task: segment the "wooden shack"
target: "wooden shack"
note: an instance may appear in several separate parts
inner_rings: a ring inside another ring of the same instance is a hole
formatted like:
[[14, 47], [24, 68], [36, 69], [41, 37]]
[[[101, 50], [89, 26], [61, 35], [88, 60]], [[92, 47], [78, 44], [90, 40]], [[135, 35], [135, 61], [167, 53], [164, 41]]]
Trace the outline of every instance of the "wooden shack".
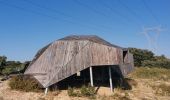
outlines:
[[120, 69], [122, 75], [125, 76], [132, 71], [134, 67], [133, 56], [127, 49], [114, 45], [108, 42], [97, 36], [89, 35], [78, 36], [76, 35], [71, 35], [73, 36], [68, 36], [53, 42], [46, 46], [40, 50], [38, 52], [33, 60], [27, 69], [24, 74], [31, 75], [35, 77], [44, 88], [48, 88], [48, 87], [61, 81], [77, 73], [81, 75], [81, 71], [86, 70], [84, 69], [89, 69], [90, 79], [91, 84], [93, 87], [93, 68], [99, 68], [99, 66], [103, 66], [108, 67], [108, 78], [110, 81], [110, 85], [112, 89], [112, 71], [116, 70], [117, 69], [113, 67], [116, 67]]

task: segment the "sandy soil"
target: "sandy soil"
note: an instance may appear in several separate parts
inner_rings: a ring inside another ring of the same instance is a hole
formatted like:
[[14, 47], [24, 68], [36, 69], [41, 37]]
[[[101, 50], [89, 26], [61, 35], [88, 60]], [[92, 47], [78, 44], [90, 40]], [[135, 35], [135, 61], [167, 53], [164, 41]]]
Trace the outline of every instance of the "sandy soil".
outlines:
[[[121, 96], [128, 96], [130, 99], [135, 100], [170, 100], [170, 95], [169, 97], [163, 96], [158, 96], [154, 94], [154, 90], [148, 85], [151, 84], [158, 84], [161, 82], [155, 82], [150, 80], [140, 79], [136, 79], [136, 82], [139, 84], [136, 86], [132, 88], [134, 89], [125, 91], [122, 90], [116, 89], [115, 88], [114, 93], [112, 93], [110, 92], [110, 88], [106, 87], [100, 87], [98, 91], [98, 95], [96, 99], [99, 100], [116, 100], [112, 98], [114, 94], [119, 94]], [[8, 81], [3, 81], [5, 82], [0, 82], [0, 100], [88, 100], [88, 98], [78, 97], [69, 97], [66, 90], [63, 90], [59, 93], [53, 92], [49, 92], [47, 96], [44, 95], [44, 93], [26, 92], [15, 91], [10, 89], [8, 85]], [[168, 81], [167, 83], [169, 83]]]

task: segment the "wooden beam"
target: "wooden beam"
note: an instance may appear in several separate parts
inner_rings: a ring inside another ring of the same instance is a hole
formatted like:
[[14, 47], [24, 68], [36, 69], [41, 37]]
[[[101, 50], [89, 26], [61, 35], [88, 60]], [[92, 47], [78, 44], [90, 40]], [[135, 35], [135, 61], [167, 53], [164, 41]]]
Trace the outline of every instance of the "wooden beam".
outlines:
[[92, 67], [90, 65], [90, 78], [91, 86], [93, 87], [94, 86], [93, 83], [93, 78]]
[[47, 95], [48, 91], [48, 87], [46, 88], [45, 89], [45, 95]]
[[111, 67], [110, 65], [109, 68], [109, 75], [110, 87], [112, 93], [113, 91], [113, 87], [112, 80]]

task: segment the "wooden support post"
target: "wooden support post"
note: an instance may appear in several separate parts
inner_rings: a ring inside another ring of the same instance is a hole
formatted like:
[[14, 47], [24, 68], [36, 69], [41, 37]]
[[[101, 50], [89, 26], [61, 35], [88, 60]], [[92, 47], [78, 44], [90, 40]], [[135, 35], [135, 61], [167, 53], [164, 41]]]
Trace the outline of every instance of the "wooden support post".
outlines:
[[111, 68], [109, 65], [109, 75], [110, 87], [112, 93], [113, 91], [112, 79]]
[[93, 78], [92, 67], [90, 65], [90, 79], [91, 85], [93, 88]]
[[48, 87], [46, 88], [45, 89], [45, 95], [47, 95], [48, 91]]

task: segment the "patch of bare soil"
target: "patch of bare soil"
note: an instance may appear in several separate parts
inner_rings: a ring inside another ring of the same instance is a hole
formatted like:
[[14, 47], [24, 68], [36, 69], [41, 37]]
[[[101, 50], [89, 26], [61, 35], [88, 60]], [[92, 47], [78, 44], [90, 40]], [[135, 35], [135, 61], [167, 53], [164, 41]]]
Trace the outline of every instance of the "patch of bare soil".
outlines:
[[[156, 81], [154, 81], [150, 79], [136, 79], [134, 80], [138, 83], [137, 84], [136, 86], [132, 86], [132, 90], [130, 90], [114, 89], [114, 92], [112, 93], [110, 92], [110, 88], [108, 87], [100, 87], [98, 90], [97, 96], [96, 99], [99, 100], [170, 100], [170, 96], [162, 96], [155, 94], [155, 90], [152, 89], [151, 85], [157, 85], [161, 83], [163, 83], [170, 84], [170, 82]], [[28, 92], [23, 92], [19, 91], [11, 90], [8, 85], [8, 81], [3, 81], [5, 82], [0, 82], [0, 100], [89, 100], [89, 98], [85, 97], [69, 97], [67, 93], [67, 90], [63, 90], [59, 92], [48, 92], [48, 93], [45, 97], [44, 93]]]

